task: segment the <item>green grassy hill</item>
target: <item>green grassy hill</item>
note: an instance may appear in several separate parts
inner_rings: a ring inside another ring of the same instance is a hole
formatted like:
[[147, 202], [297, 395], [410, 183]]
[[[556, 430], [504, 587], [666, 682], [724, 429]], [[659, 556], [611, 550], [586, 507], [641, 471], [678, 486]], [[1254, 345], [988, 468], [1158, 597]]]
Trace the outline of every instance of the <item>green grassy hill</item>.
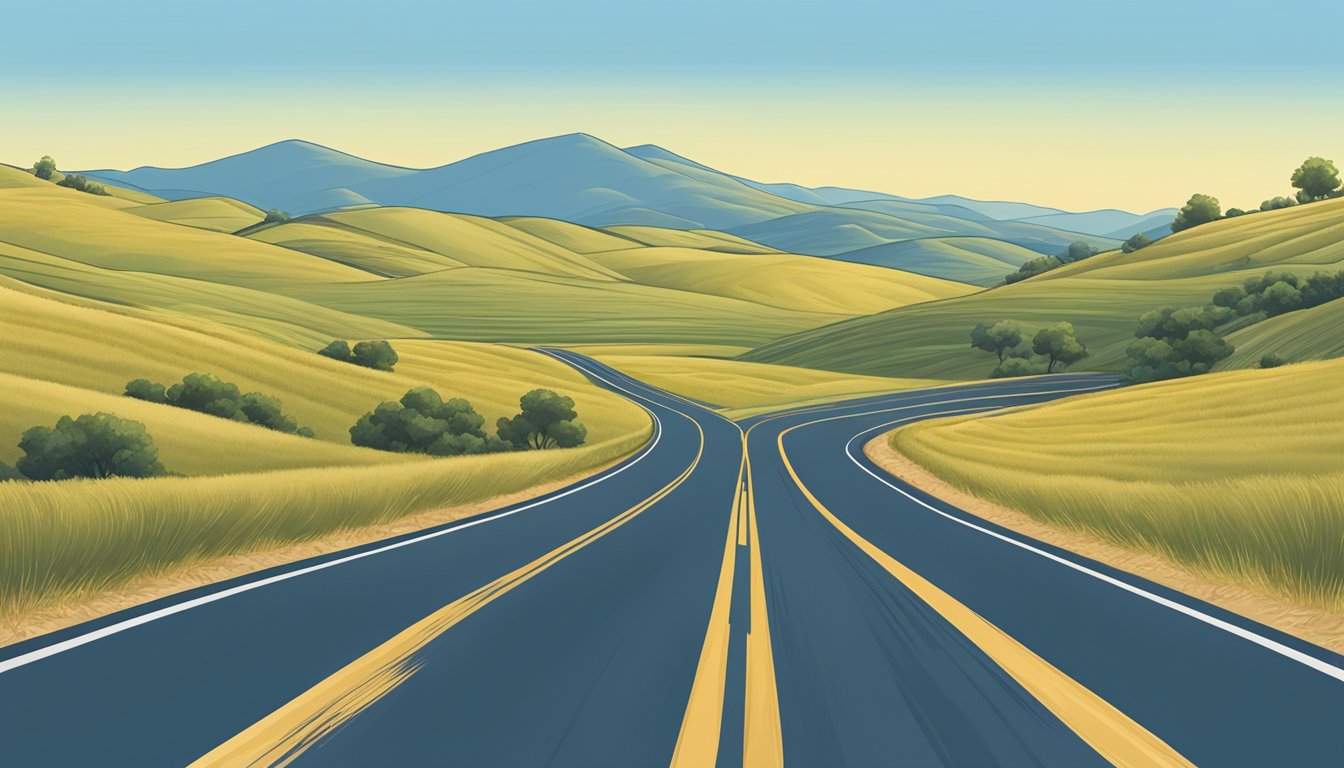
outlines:
[[[1121, 364], [1139, 315], [1149, 309], [1207, 303], [1216, 289], [1241, 284], [1247, 277], [1261, 275], [1270, 267], [1304, 275], [1344, 267], [1344, 200], [1334, 200], [1212, 223], [1174, 235], [1133, 254], [1109, 253], [1067, 266], [1026, 281], [969, 295], [846, 321], [772, 341], [743, 356], [746, 360], [823, 368], [864, 374], [929, 378], [983, 378], [993, 366], [991, 356], [969, 348], [968, 333], [977, 323], [1011, 318], [1031, 331], [1064, 319], [1073, 323], [1092, 354], [1079, 368], [1115, 371]], [[1239, 333], [1248, 337], [1329, 317], [1333, 309], [1322, 308], [1314, 312], [1289, 314], [1262, 328], [1256, 325]], [[1330, 345], [1327, 330], [1298, 332], [1308, 347], [1299, 353], [1306, 357], [1325, 356]]]
[[1002, 283], [1005, 275], [1015, 271], [1025, 262], [1041, 255], [1037, 252], [996, 239], [967, 236], [926, 238], [880, 244], [833, 256], [838, 260], [879, 266], [939, 277], [980, 286], [992, 286]]
[[228, 198], [211, 197], [150, 204], [127, 209], [131, 213], [158, 221], [164, 221], [219, 232], [232, 233], [260, 223], [265, 218], [265, 213], [245, 203]]
[[1339, 543], [1344, 536], [1344, 425], [1344, 359], [1275, 368], [1221, 373], [1081, 396], [987, 416], [956, 417], [907, 426], [892, 433], [892, 446], [958, 487], [1061, 527], [1085, 530], [1124, 546], [1147, 550], [1216, 576], [1333, 609], [1344, 603], [1344, 560], [1339, 557]]

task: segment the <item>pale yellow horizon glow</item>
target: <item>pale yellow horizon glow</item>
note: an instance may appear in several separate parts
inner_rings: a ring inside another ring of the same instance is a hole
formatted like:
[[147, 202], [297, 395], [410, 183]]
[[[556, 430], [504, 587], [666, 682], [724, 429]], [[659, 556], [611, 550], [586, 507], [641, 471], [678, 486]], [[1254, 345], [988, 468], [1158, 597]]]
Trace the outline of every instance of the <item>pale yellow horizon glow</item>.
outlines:
[[[1254, 95], [1234, 92], [1130, 92], [1083, 87], [1009, 90], [892, 86], [838, 87], [816, 82], [788, 88], [725, 87], [715, 90], [656, 87], [552, 88], [431, 86], [404, 90], [370, 82], [337, 89], [316, 86], [281, 92], [212, 87], [40, 92], [48, 106], [38, 110], [7, 110], [0, 160], [23, 166], [48, 153], [65, 169], [187, 166], [290, 138], [304, 139], [377, 161], [420, 168], [439, 165], [512, 144], [562, 133], [587, 132], [620, 146], [653, 143], [722, 171], [760, 181], [853, 187], [913, 197], [954, 194], [980, 199], [1025, 201], [1074, 211], [1117, 207], [1136, 212], [1179, 206], [1194, 192], [1213, 194], [1226, 206], [1248, 207], [1290, 190], [1289, 173], [1308, 155], [1322, 155], [1344, 162], [1344, 133], [1338, 129], [1344, 105], [1320, 105], [1319, 93], [1258, 89]], [[39, 93], [12, 93], [0, 92], [9, 106], [39, 100]]]

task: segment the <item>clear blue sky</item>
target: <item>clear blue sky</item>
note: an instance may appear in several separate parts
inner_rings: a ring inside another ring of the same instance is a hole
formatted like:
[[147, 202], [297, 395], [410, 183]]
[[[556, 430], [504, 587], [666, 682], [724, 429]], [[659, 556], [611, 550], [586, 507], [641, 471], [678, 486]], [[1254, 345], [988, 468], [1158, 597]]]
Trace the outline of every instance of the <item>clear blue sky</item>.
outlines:
[[[948, 192], [1033, 199], [1071, 207], [1168, 205], [1198, 182], [1229, 187], [1224, 196], [1281, 193], [1282, 182], [1263, 176], [1295, 156], [1344, 151], [1339, 131], [1344, 3], [1128, 2], [707, 2], [351, 2], [75, 0], [11, 3], [1, 9], [0, 96], [4, 98], [5, 161], [18, 162], [40, 149], [69, 167], [193, 163], [280, 138], [303, 137], [390, 162], [430, 166], [502, 144], [569, 130], [584, 130], [620, 143], [657, 142], [730, 171], [776, 180], [873, 186], [908, 194]], [[1068, 178], [1091, 163], [1123, 174], [1111, 199]], [[77, 133], [52, 100], [87, 110]], [[1137, 176], [1144, 159], [1181, 160], [1186, 164]], [[1245, 184], [1216, 168], [1243, 154]]]

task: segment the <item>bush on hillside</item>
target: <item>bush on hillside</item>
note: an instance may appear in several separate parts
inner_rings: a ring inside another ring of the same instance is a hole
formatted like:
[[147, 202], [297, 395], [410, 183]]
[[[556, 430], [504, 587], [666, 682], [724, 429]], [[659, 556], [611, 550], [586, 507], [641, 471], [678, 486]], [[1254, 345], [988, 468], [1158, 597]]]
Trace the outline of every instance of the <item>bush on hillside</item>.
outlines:
[[387, 340], [363, 341], [356, 343], [352, 349], [346, 340], [334, 340], [322, 349], [318, 350], [318, 354], [337, 360], [383, 371], [392, 371], [400, 358]]
[[50, 180], [56, 172], [56, 165], [52, 157], [48, 156], [43, 156], [33, 165], [33, 171], [36, 177], [45, 180]]
[[263, 221], [264, 224], [279, 223], [283, 223], [289, 221], [291, 217], [284, 211], [276, 209], [271, 209], [266, 211]]
[[1298, 201], [1289, 197], [1280, 196], [1268, 199], [1262, 202], [1259, 209], [1263, 212], [1283, 209], [1297, 205]]
[[1266, 353], [1261, 358], [1258, 366], [1262, 369], [1268, 369], [1283, 366], [1289, 362], [1287, 359], [1276, 353]]
[[554, 447], [566, 448], [581, 445], [586, 439], [586, 427], [578, 421], [573, 399], [547, 389], [535, 389], [520, 397], [520, 412], [512, 418], [500, 418], [495, 425], [500, 439], [518, 449], [544, 449]]
[[349, 431], [353, 445], [397, 452], [413, 452], [439, 456], [476, 454], [509, 450], [511, 446], [497, 437], [487, 437], [482, 429], [484, 420], [465, 399], [455, 398], [445, 401], [430, 387], [418, 387], [410, 390], [398, 401], [383, 402], [372, 411], [363, 415]]
[[1172, 232], [1179, 232], [1197, 226], [1217, 220], [1221, 217], [1221, 207], [1219, 201], [1212, 196], [1201, 194], [1195, 194], [1187, 201], [1186, 205], [1179, 210], [1171, 226]]
[[1021, 264], [1016, 272], [1008, 274], [1004, 280], [1004, 284], [1012, 284], [1044, 273], [1059, 267], [1065, 263], [1057, 257], [1048, 255], [1031, 259]]
[[135, 379], [126, 385], [124, 396], [156, 403], [167, 403], [166, 392], [164, 385], [153, 382], [146, 379]]
[[[1225, 305], [1177, 308], [1166, 307], [1141, 314], [1135, 333], [1136, 341], [1126, 349], [1128, 361], [1121, 371], [1121, 380], [1127, 383], [1142, 383], [1205, 373], [1216, 363], [1232, 354], [1234, 347], [1215, 333], [1214, 329], [1236, 318], [1236, 312]], [[1235, 293], [1224, 294], [1220, 290], [1219, 294], [1224, 301], [1233, 301]]]
[[1123, 253], [1132, 253], [1148, 246], [1154, 241], [1141, 231], [1127, 239], [1122, 245], [1121, 249]]
[[1014, 356], [1005, 359], [991, 371], [990, 378], [1008, 378], [1043, 374], [1047, 372], [1045, 366], [1031, 358]]
[[68, 175], [56, 183], [60, 186], [71, 188], [83, 192], [95, 195], [104, 196], [109, 195], [103, 185], [93, 182], [81, 175]]
[[25, 431], [18, 445], [26, 454], [17, 461], [17, 470], [30, 480], [60, 480], [72, 478], [147, 477], [166, 474], [157, 457], [157, 448], [142, 423], [119, 418], [109, 413], [83, 414], [75, 419], [65, 416], [59, 419], [54, 428], [38, 426]]
[[298, 427], [296, 420], [283, 412], [282, 402], [277, 398], [257, 392], [242, 393], [237, 385], [224, 381], [214, 374], [196, 372], [186, 375], [181, 382], [165, 389], [163, 385], [144, 379], [133, 380], [126, 385], [125, 396], [157, 403], [162, 403], [236, 421], [255, 424], [281, 432], [313, 437], [311, 429]]

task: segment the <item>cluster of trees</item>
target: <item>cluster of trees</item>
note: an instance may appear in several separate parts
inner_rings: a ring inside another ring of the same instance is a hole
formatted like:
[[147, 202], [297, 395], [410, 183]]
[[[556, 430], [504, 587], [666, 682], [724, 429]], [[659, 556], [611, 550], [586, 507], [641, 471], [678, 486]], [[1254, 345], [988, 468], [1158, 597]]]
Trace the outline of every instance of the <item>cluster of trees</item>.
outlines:
[[1133, 235], [1124, 242], [1121, 247], [1122, 252], [1128, 254], [1142, 249], [1152, 244], [1154, 241], [1142, 232], [1140, 232]]
[[1122, 382], [1142, 383], [1201, 374], [1211, 369], [1214, 364], [1232, 354], [1235, 348], [1213, 330], [1236, 317], [1235, 312], [1225, 307], [1203, 306], [1180, 308], [1168, 307], [1149, 311], [1140, 316], [1134, 342], [1126, 350], [1128, 361], [1121, 373]]
[[390, 451], [423, 453], [436, 456], [449, 456], [582, 445], [586, 438], [586, 427], [578, 421], [573, 399], [545, 389], [535, 389], [520, 397], [520, 412], [512, 418], [502, 417], [496, 422], [496, 435], [487, 435], [483, 429], [485, 421], [466, 399], [454, 398], [445, 401], [436, 391], [427, 386], [410, 389], [399, 401], [385, 401], [372, 411], [363, 415], [349, 431], [354, 445]]
[[235, 421], [254, 424], [278, 431], [312, 438], [315, 432], [307, 427], [299, 427], [295, 419], [284, 413], [281, 401], [277, 398], [257, 392], [242, 393], [237, 385], [224, 381], [214, 374], [196, 372], [186, 375], [181, 382], [168, 387], [145, 379], [136, 379], [126, 385], [125, 396], [147, 401], [171, 405]]
[[266, 211], [262, 224], [283, 223], [289, 221], [291, 217], [287, 212], [276, 209], [271, 209]]
[[1224, 215], [1218, 200], [1210, 195], [1195, 194], [1178, 213], [1171, 227], [1176, 232], [1223, 218], [1233, 218], [1259, 212], [1270, 211], [1341, 196], [1344, 192], [1338, 169], [1333, 161], [1320, 157], [1310, 157], [1291, 174], [1290, 183], [1297, 191], [1294, 197], [1279, 196], [1263, 201], [1257, 209], [1230, 208]]
[[1017, 272], [1012, 273], [1005, 277], [1004, 284], [1011, 284], [1049, 271], [1069, 263], [1086, 259], [1095, 255], [1100, 252], [1085, 241], [1075, 241], [1063, 252], [1059, 254], [1042, 256], [1029, 260], [1021, 265]]
[[337, 360], [383, 371], [392, 371], [400, 358], [387, 340], [362, 341], [356, 343], [352, 349], [346, 340], [334, 340], [322, 349], [318, 350], [318, 354]]
[[991, 378], [1013, 377], [1055, 372], [1057, 367], [1062, 367], [1079, 361], [1088, 356], [1088, 349], [1079, 339], [1071, 323], [1063, 321], [1038, 331], [1029, 343], [1025, 343], [1021, 325], [1010, 320], [978, 324], [970, 333], [971, 347], [995, 354], [999, 363], [990, 373]]
[[1301, 309], [1309, 308], [1344, 297], [1344, 270], [1334, 274], [1319, 272], [1305, 279], [1291, 273], [1270, 271], [1261, 276], [1249, 278], [1242, 285], [1221, 289], [1214, 294], [1212, 301], [1215, 306], [1231, 309], [1240, 317], [1261, 313], [1269, 317]]
[[[56, 182], [60, 186], [66, 187], [91, 194], [105, 196], [109, 194], [103, 185], [93, 182], [81, 175], [68, 175]], [[56, 164], [53, 158], [49, 156], [43, 156], [33, 166], [33, 172], [36, 177], [45, 180], [51, 180], [57, 172]]]
[[108, 196], [109, 194], [103, 185], [90, 181], [87, 177], [80, 175], [67, 175], [56, 183], [60, 186], [71, 188], [83, 192], [95, 195], [104, 196]]
[[122, 419], [112, 414], [99, 412], [73, 418], [62, 416], [53, 427], [37, 426], [25, 431], [20, 438], [19, 447], [24, 453], [12, 468], [0, 463], [0, 481], [26, 479], [37, 481], [79, 478], [146, 477], [167, 474], [158, 458], [158, 450], [143, 423]]

